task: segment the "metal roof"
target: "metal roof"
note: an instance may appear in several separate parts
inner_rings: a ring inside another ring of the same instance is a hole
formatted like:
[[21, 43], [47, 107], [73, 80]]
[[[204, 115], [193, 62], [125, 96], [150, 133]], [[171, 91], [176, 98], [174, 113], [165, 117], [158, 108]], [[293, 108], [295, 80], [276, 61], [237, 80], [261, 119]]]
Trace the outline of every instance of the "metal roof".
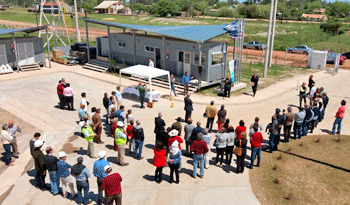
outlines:
[[45, 29], [50, 25], [44, 25], [42, 26], [34, 27], [30, 28], [14, 29], [0, 29], [0, 35], [11, 34], [13, 34], [19, 32], [31, 33], [34, 32]]
[[104, 1], [102, 2], [98, 5], [95, 7], [93, 8], [96, 9], [107, 9], [111, 7], [113, 5], [119, 3], [123, 5], [124, 4], [120, 1]]
[[141, 31], [159, 34], [162, 36], [175, 38], [193, 42], [202, 43], [209, 40], [224, 34], [227, 32], [224, 29], [225, 25], [208, 25], [174, 26], [150, 26], [140, 25], [122, 24], [110, 22], [101, 21], [81, 18], [86, 22], [104, 25], [107, 26], [122, 28], [129, 29], [135, 31]]

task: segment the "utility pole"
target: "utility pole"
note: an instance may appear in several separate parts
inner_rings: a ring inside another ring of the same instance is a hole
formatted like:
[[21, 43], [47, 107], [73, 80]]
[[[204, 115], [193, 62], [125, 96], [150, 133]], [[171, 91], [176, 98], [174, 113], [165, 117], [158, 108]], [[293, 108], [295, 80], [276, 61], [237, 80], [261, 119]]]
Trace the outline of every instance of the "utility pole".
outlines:
[[270, 42], [271, 46], [270, 47], [269, 60], [268, 67], [271, 67], [272, 62], [273, 50], [274, 42], [275, 30], [276, 20], [278, 0], [275, 0], [274, 7], [273, 17], [272, 30], [271, 38]]
[[270, 50], [270, 46], [272, 26], [273, 17], [274, 9], [274, 0], [272, 0], [271, 3], [270, 14], [269, 23], [267, 39], [266, 50], [265, 54], [264, 69], [263, 76], [264, 78], [267, 77], [267, 70], [269, 62]]
[[81, 42], [80, 32], [78, 22], [78, 18], [77, 7], [77, 3], [76, 1], [78, 0], [74, 0], [75, 14], [76, 28], [76, 30], [77, 42]]

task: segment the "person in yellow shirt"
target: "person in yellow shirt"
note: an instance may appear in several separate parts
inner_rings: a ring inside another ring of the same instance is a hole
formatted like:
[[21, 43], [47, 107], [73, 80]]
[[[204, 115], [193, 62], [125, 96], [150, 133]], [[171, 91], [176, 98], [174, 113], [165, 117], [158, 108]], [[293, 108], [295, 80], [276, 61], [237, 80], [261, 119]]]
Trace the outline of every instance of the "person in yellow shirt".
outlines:
[[207, 106], [205, 112], [206, 118], [207, 116], [207, 121], [206, 128], [209, 129], [209, 132], [212, 132], [212, 129], [215, 117], [217, 114], [217, 109], [214, 105], [214, 103], [216, 102], [212, 101], [211, 100], [210, 105]]

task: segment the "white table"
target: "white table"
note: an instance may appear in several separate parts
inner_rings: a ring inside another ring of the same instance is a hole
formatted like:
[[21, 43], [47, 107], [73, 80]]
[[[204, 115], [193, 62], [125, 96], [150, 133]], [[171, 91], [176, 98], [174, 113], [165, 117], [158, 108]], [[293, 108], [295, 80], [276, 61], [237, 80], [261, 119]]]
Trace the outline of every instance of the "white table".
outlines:
[[[126, 87], [122, 90], [122, 94], [126, 93], [130, 95], [131, 94], [133, 94], [137, 96], [138, 98], [139, 96], [139, 91], [137, 89], [137, 85], [134, 85]], [[146, 92], [145, 98], [151, 99], [150, 98], [151, 94], [152, 95], [152, 99], [158, 101], [160, 97], [161, 93], [160, 91], [154, 90], [152, 92], [148, 91], [149, 92]]]

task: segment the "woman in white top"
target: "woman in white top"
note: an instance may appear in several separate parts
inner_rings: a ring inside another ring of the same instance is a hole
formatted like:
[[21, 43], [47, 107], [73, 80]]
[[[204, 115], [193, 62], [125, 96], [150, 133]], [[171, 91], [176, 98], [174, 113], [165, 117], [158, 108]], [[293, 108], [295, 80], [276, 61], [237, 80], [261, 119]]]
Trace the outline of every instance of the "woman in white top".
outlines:
[[1, 139], [3, 146], [5, 150], [5, 155], [4, 153], [5, 160], [5, 164], [9, 166], [13, 166], [13, 163], [11, 161], [11, 142], [13, 141], [13, 137], [11, 135], [8, 131], [8, 125], [6, 124], [5, 123], [2, 127], [1, 135]]
[[85, 106], [84, 110], [87, 114], [88, 108], [88, 103], [85, 98], [86, 98], [86, 93], [84, 92], [82, 93], [81, 94], [81, 98], [82, 96], [81, 100], [81, 104], [84, 104]]
[[[226, 147], [228, 135], [228, 133], [226, 133], [226, 129], [224, 128], [222, 128], [219, 133], [216, 133], [215, 135], [218, 145], [216, 149], [217, 153], [216, 160], [216, 166], [222, 167], [220, 166], [222, 166], [224, 154]], [[219, 162], [219, 156], [221, 157], [220, 160], [220, 165]]]
[[259, 123], [259, 117], [257, 117], [255, 118], [255, 122], [253, 122], [250, 126], [249, 131], [250, 129], [249, 136], [251, 140], [252, 135], [254, 132], [254, 127], [255, 125], [258, 129], [258, 132], [262, 132], [263, 131], [263, 127], [261, 123]]
[[126, 116], [127, 120], [127, 125], [130, 125], [130, 121], [135, 121], [134, 117], [132, 115], [132, 111], [130, 108], [127, 112]]
[[210, 146], [212, 135], [208, 133], [208, 128], [204, 128], [203, 130], [203, 134], [202, 138], [206, 143], [209, 151], [204, 154], [204, 166], [207, 170], [209, 167], [209, 161], [210, 155], [209, 157], [210, 150]]
[[226, 147], [226, 164], [230, 165], [231, 164], [233, 151], [235, 139], [236, 139], [236, 135], [234, 131], [234, 128], [231, 126], [230, 126], [227, 131], [229, 133], [227, 133], [228, 135]]

